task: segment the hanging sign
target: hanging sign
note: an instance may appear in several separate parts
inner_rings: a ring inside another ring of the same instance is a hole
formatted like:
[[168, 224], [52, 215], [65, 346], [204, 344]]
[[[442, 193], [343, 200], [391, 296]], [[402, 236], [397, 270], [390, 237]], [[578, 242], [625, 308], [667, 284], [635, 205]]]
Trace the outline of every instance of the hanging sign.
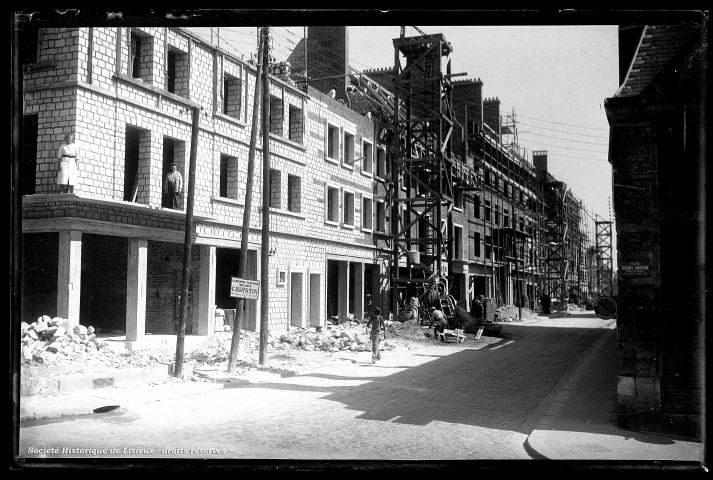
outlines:
[[230, 295], [231, 297], [242, 298], [257, 300], [259, 295], [260, 282], [256, 280], [248, 280], [235, 277], [231, 277], [231, 288]]

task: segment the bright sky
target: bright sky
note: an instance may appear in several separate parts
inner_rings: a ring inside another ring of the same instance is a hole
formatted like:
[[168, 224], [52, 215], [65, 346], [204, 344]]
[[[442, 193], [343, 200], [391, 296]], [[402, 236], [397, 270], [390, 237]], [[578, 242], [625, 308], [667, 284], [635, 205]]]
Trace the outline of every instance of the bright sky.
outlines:
[[[565, 182], [576, 196], [582, 200], [590, 213], [609, 220], [612, 170], [607, 160], [608, 140], [608, 125], [604, 108], [604, 99], [612, 96], [618, 87], [618, 38], [616, 25], [537, 26], [418, 26], [425, 34], [442, 33], [453, 46], [451, 73], [468, 73], [454, 79], [479, 78], [483, 81], [483, 96], [500, 98], [502, 114], [516, 113], [520, 148], [526, 148], [528, 160], [533, 150], [547, 150], [549, 170], [556, 178]], [[393, 66], [394, 56], [393, 39], [400, 35], [400, 26], [350, 26], [349, 31], [350, 66], [360, 70]], [[247, 58], [257, 52], [257, 27], [220, 27], [221, 47], [241, 53]], [[271, 27], [274, 57], [284, 61], [305, 33], [303, 27]], [[406, 27], [406, 36], [419, 35], [413, 27]], [[201, 35], [208, 39], [210, 34], [206, 27]], [[214, 44], [218, 36], [214, 30]]]

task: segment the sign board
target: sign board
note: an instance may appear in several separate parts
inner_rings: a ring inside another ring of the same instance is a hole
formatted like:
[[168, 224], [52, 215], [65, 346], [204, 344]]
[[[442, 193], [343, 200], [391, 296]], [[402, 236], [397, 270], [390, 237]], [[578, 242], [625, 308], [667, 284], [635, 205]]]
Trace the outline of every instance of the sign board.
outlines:
[[616, 302], [613, 297], [607, 296], [601, 296], [595, 301], [594, 308], [595, 314], [602, 319], [608, 319], [612, 318], [616, 316], [617, 310], [617, 306]]
[[257, 300], [259, 295], [260, 280], [248, 280], [235, 277], [231, 277], [231, 288], [230, 295], [231, 297], [242, 298]]
[[622, 274], [626, 276], [646, 276], [650, 275], [649, 265], [643, 262], [639, 261], [631, 261], [626, 263], [622, 262], [620, 264], [620, 269]]

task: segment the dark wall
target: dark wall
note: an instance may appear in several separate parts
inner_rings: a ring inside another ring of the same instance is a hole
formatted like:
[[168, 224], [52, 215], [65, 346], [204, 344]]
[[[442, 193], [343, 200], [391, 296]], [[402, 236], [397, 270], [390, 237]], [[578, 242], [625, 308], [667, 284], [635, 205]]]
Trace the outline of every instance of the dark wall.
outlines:
[[59, 233], [54, 232], [52, 233], [34, 233], [22, 235], [22, 255], [21, 278], [21, 321], [32, 323], [45, 314], [54, 318], [57, 314], [57, 293]]

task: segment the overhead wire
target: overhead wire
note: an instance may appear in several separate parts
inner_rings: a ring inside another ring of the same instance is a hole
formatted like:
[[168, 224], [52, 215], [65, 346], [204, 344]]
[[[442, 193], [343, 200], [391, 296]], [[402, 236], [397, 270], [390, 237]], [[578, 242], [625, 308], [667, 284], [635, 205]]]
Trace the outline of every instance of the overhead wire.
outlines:
[[[553, 136], [526, 130], [518, 132], [518, 134], [527, 134], [570, 142], [603, 146], [607, 145], [594, 142], [590, 142]], [[597, 151], [589, 149], [581, 149], [550, 144], [530, 139], [529, 141], [538, 143], [537, 144], [564, 150], [584, 151], [585, 152], [606, 154], [608, 152]], [[518, 114], [519, 117], [528, 118], [550, 123], [577, 128], [583, 128], [595, 130], [607, 130], [602, 129], [554, 121]], [[280, 41], [276, 42], [272, 44], [287, 52], [286, 58], [292, 53], [293, 49]], [[573, 132], [566, 132], [559, 130], [533, 125], [533, 127], [547, 130], [551, 130], [569, 134], [595, 137], [596, 136]], [[277, 37], [290, 43], [296, 45], [281, 32], [277, 31], [273, 31], [273, 37]], [[321, 48], [322, 52], [313, 52], [311, 55], [324, 60], [331, 58], [324, 53], [325, 49]], [[316, 72], [328, 78], [327, 72], [311, 64], [310, 71]], [[605, 161], [604, 159], [599, 159], [562, 155], [562, 157], [582, 160]], [[338, 52], [327, 49], [326, 52], [346, 60], [346, 56]], [[460, 100], [458, 103], [480, 107], [481, 105], [475, 102], [465, 101]], [[368, 75], [369, 72], [362, 72], [351, 66], [357, 75], [362, 74]], [[367, 67], [367, 70], [377, 70], [367, 65], [357, 62], [353, 62]], [[423, 102], [415, 101], [417, 106], [428, 106]], [[283, 30], [293, 36], [298, 36], [286, 28]], [[308, 44], [315, 41], [309, 38], [303, 38]], [[221, 39], [226, 42], [230, 43], [234, 42], [223, 38], [221, 32]], [[245, 42], [235, 42], [246, 45], [252, 45]], [[500, 112], [500, 109], [494, 108], [491, 110]], [[483, 105], [483, 109], [488, 109], [488, 105]], [[242, 32], [233, 32], [248, 35], [252, 35]], [[607, 138], [605, 137], [596, 137], [598, 138]], [[515, 120], [515, 124], [519, 123]]]

